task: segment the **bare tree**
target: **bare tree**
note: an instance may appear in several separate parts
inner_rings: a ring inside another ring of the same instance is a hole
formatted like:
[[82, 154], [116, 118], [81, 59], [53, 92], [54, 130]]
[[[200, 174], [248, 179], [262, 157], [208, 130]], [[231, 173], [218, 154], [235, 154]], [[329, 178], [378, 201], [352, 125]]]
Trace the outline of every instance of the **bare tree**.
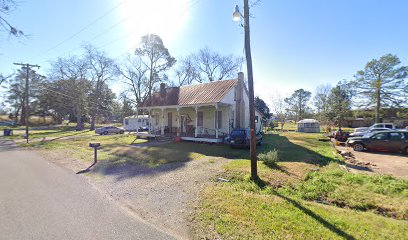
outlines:
[[323, 122], [325, 121], [325, 116], [329, 109], [329, 97], [332, 88], [330, 84], [323, 84], [318, 86], [317, 85], [313, 98], [313, 105], [315, 106], [317, 113], [317, 115], [320, 121]]
[[16, 7], [16, 1], [12, 0], [0, 0], [0, 25], [2, 26], [5, 31], [9, 32], [9, 34], [17, 37], [22, 36], [24, 36], [24, 32], [18, 29], [10, 23], [9, 23], [5, 17], [5, 15], [9, 15]]
[[91, 104], [90, 111], [91, 120], [90, 123], [90, 130], [95, 130], [95, 118], [99, 113], [100, 103], [103, 99], [103, 95], [104, 87], [111, 78], [112, 80], [115, 73], [116, 66], [115, 68], [114, 60], [108, 57], [105, 52], [101, 51], [97, 49], [91, 45], [85, 45], [84, 48], [85, 52], [84, 57], [89, 66], [89, 73], [90, 79], [93, 84], [93, 89], [91, 94], [90, 103]]
[[285, 100], [286, 98], [281, 96], [280, 94], [276, 94], [271, 97], [272, 106], [271, 104], [271, 111], [273, 115], [280, 124], [281, 130], [283, 130], [284, 125], [286, 122], [289, 115], [289, 107], [286, 101]]
[[[123, 95], [125, 98], [135, 104], [139, 104], [144, 101], [147, 96], [148, 92], [148, 79], [147, 77], [148, 69], [138, 56], [127, 55], [120, 65], [115, 68], [117, 72], [124, 80], [124, 82], [128, 87]], [[128, 96], [130, 93], [131, 97]]]
[[244, 59], [232, 55], [226, 56], [222, 56], [218, 53], [214, 52], [209, 48], [205, 47], [197, 53], [190, 56], [194, 61], [195, 68], [196, 74], [196, 80], [201, 83], [208, 81], [210, 82], [226, 78], [235, 76], [239, 69]]
[[188, 57], [182, 58], [178, 61], [177, 65], [173, 72], [173, 73], [175, 80], [174, 85], [180, 86], [193, 84], [192, 83], [193, 81], [199, 77], [195, 68], [193, 57], [189, 56]]

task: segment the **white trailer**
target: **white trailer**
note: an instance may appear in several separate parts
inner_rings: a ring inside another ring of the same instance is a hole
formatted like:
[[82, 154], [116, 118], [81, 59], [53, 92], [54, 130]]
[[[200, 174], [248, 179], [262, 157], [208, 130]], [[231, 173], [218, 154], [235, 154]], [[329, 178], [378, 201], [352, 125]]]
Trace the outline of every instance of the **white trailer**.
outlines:
[[149, 125], [149, 116], [147, 115], [134, 115], [136, 116], [132, 116], [126, 117], [124, 119], [124, 123], [123, 123], [125, 131], [148, 131]]

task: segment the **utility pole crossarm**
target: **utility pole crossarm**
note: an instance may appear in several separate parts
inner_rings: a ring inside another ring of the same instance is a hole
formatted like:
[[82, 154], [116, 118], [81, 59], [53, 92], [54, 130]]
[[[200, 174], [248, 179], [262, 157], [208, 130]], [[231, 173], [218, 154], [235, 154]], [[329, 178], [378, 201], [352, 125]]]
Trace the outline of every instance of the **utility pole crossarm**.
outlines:
[[25, 96], [24, 94], [25, 99], [24, 102], [25, 102], [24, 106], [25, 114], [26, 135], [26, 140], [28, 144], [29, 140], [29, 75], [30, 69], [35, 67], [39, 69], [40, 67], [40, 66], [35, 64], [35, 65], [27, 63], [26, 64], [20, 63], [12, 63], [15, 65], [22, 66], [22, 70], [25, 66], [26, 70], [26, 74], [25, 91]]

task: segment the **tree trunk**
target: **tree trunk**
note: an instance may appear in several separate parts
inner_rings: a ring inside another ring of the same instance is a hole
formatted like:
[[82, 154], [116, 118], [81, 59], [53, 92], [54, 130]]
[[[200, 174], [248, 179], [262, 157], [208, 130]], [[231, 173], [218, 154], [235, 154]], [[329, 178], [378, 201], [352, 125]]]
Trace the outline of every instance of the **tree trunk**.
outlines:
[[95, 115], [94, 111], [91, 115], [90, 124], [90, 130], [95, 130]]
[[381, 101], [380, 88], [378, 88], [376, 92], [376, 104], [375, 115], [376, 123], [379, 123], [380, 121], [380, 115]]
[[84, 129], [84, 125], [82, 121], [82, 116], [79, 114], [76, 115], [77, 121], [76, 130], [79, 131], [83, 130]]

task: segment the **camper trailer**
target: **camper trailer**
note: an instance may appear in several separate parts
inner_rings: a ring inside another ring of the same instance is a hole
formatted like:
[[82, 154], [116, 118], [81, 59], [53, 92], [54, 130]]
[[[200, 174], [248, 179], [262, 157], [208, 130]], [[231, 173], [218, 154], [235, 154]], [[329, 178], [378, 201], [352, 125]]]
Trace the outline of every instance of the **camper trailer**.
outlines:
[[148, 131], [149, 127], [149, 119], [148, 115], [138, 115], [136, 116], [132, 116], [126, 117], [125, 116], [123, 126], [124, 124], [124, 129], [127, 131]]

